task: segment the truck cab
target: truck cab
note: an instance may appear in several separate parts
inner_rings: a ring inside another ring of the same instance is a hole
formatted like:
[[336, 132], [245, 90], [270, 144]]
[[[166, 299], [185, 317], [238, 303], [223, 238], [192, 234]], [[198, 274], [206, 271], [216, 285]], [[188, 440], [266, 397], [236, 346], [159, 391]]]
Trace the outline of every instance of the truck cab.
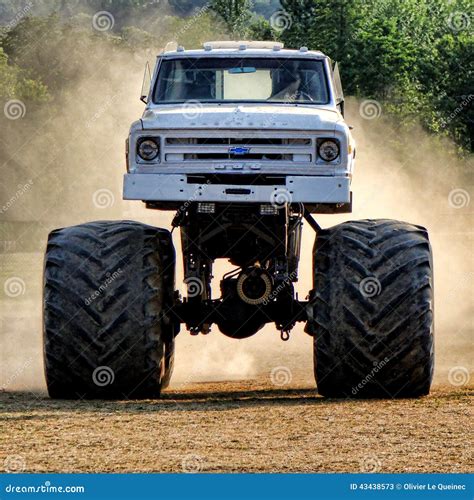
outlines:
[[157, 59], [152, 78], [144, 83], [142, 98], [146, 105], [142, 118], [132, 124], [127, 144], [127, 171], [124, 182], [124, 199], [142, 200], [151, 208], [176, 210], [190, 200], [208, 203], [252, 203], [278, 205], [285, 203], [304, 203], [311, 212], [347, 212], [351, 210], [350, 182], [354, 166], [355, 143], [343, 116], [344, 99], [338, 70], [329, 57], [318, 51], [284, 49], [283, 44], [275, 42], [208, 42], [199, 50], [185, 50], [182, 46], [163, 52]]

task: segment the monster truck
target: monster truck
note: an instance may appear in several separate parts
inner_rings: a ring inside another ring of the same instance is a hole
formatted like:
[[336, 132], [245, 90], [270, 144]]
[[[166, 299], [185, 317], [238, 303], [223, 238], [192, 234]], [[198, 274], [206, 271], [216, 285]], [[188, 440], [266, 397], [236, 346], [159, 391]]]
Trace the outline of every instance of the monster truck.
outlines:
[[[432, 257], [426, 228], [393, 220], [357, 220], [322, 229], [312, 214], [351, 213], [352, 205], [351, 185], [356, 149], [349, 125], [344, 122], [344, 98], [337, 66], [323, 53], [302, 48], [289, 51], [276, 42], [209, 42], [199, 51], [176, 46], [160, 55], [141, 96], [146, 105], [142, 118], [132, 124], [126, 144], [125, 200], [142, 200], [148, 209], [175, 211], [171, 227], [180, 229], [187, 298], [175, 291], [175, 255], [171, 231], [132, 221], [98, 221], [51, 231], [47, 245], [44, 276], [44, 347], [47, 387], [52, 398], [157, 398], [170, 381], [173, 364], [175, 338], [182, 322], [192, 334], [208, 334], [214, 323], [224, 335], [240, 340], [255, 334], [267, 323], [274, 323], [284, 340], [297, 322], [306, 322], [305, 331], [314, 338], [314, 370], [318, 392], [325, 397], [415, 397], [429, 393], [433, 368], [433, 298]], [[304, 302], [296, 294], [303, 220], [316, 232], [313, 254], [313, 288]], [[211, 296], [212, 267], [215, 259], [228, 259], [235, 269], [222, 276], [219, 299]]]

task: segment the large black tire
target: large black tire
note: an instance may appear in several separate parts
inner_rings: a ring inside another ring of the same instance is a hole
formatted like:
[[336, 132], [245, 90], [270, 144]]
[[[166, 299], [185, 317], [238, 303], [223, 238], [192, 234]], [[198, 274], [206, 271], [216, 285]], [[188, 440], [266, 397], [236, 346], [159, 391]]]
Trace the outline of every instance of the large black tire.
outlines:
[[173, 302], [175, 254], [169, 231], [130, 221], [101, 221], [55, 230], [50, 233], [45, 258], [44, 281], [44, 351], [46, 380], [49, 394], [54, 398], [141, 398], [158, 397], [162, 388], [170, 381], [173, 360], [175, 327], [169, 313]]
[[421, 396], [429, 392], [433, 371], [433, 284], [431, 251], [427, 231], [422, 227], [391, 220], [363, 220], [344, 223], [318, 233], [314, 248], [314, 283], [309, 310], [312, 317], [308, 322], [307, 329], [314, 337], [314, 369], [319, 394], [328, 397], [375, 397], [388, 398]]

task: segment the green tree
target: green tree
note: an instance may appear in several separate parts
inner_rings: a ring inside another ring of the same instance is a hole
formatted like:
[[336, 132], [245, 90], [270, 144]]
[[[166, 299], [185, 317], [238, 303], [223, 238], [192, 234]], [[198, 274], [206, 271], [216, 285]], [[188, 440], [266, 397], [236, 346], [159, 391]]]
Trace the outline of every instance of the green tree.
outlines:
[[1, 46], [0, 49], [0, 98], [5, 99], [13, 98], [28, 102], [33, 104], [45, 102], [49, 100], [49, 95], [47, 87], [39, 80], [28, 78], [25, 73], [19, 67], [8, 63], [8, 58]]
[[0, 47], [0, 98], [7, 98], [15, 95], [16, 86], [17, 82], [17, 71], [12, 67], [8, 65], [8, 57], [4, 52], [2, 47]]
[[269, 21], [261, 16], [257, 16], [254, 20], [250, 25], [248, 29], [247, 36], [249, 39], [258, 40], [276, 40], [278, 34], [273, 30]]
[[387, 111], [396, 115], [401, 123], [409, 125], [418, 120], [428, 129], [443, 134], [449, 133], [459, 144], [474, 150], [472, 91], [474, 50], [471, 17], [472, 5], [469, 0], [454, 0], [450, 3], [443, 0], [281, 0], [282, 7], [291, 21], [288, 28], [278, 33], [279, 38], [289, 47], [307, 46], [312, 49], [319, 49], [340, 62], [342, 78], [346, 93], [381, 100]]
[[211, 0], [211, 7], [224, 21], [231, 35], [235, 37], [244, 37], [250, 26], [252, 17], [251, 6], [251, 0]]

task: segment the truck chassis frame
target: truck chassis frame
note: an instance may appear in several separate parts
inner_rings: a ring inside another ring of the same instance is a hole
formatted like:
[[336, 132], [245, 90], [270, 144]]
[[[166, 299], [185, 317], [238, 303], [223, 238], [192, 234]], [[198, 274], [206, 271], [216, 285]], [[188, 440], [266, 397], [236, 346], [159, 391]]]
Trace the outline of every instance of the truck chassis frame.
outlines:
[[[179, 209], [173, 220], [173, 228], [180, 227], [183, 249], [184, 280], [188, 288], [187, 298], [177, 297], [173, 310], [173, 317], [177, 323], [185, 323], [192, 334], [209, 333], [211, 324], [217, 324], [223, 333], [233, 338], [244, 338], [252, 335], [267, 323], [274, 322], [284, 338], [288, 339], [288, 334], [297, 321], [308, 321], [307, 301], [300, 301], [295, 293], [293, 284], [298, 280], [298, 274], [303, 218], [309, 220], [314, 229], [320, 228], [302, 204], [291, 205], [287, 204], [277, 205], [192, 203]], [[212, 267], [216, 258], [226, 258], [238, 268], [226, 274], [221, 281], [221, 298], [213, 299], [211, 293]]]

